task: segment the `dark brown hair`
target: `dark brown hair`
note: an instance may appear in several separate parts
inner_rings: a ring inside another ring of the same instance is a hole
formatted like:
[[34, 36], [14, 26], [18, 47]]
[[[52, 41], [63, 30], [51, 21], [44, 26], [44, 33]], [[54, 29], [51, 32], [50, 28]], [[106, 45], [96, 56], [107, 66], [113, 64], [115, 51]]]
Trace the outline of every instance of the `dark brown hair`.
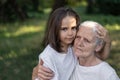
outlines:
[[71, 8], [61, 7], [63, 8], [59, 8], [54, 11], [50, 16], [48, 20], [46, 32], [45, 31], [44, 44], [43, 42], [44, 46], [44, 47], [48, 45], [49, 44], [51, 44], [49, 45], [57, 51], [60, 52], [62, 52], [60, 45], [61, 46], [60, 44], [60, 40], [59, 31], [60, 31], [63, 18], [65, 18], [67, 16], [72, 16], [76, 19], [77, 29], [80, 23], [80, 18], [78, 14], [72, 9]]

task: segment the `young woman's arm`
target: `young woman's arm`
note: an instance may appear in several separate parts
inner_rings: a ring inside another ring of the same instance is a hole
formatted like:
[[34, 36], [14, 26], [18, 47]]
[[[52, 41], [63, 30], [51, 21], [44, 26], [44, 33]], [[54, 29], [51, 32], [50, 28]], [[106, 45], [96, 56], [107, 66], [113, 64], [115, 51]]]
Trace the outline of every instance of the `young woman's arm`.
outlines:
[[104, 59], [105, 61], [106, 57], [107, 59], [110, 53], [111, 45], [111, 41], [110, 36], [108, 32], [105, 28], [101, 27], [97, 27], [98, 31], [96, 32], [99, 34], [98, 37], [103, 39], [105, 42], [104, 48], [103, 48], [101, 52], [98, 53], [98, 57], [100, 57], [103, 61]]
[[50, 69], [43, 66], [43, 61], [41, 60], [39, 64], [33, 68], [32, 79], [33, 80], [39, 79], [44, 80], [48, 80], [52, 79], [54, 75], [52, 71]]

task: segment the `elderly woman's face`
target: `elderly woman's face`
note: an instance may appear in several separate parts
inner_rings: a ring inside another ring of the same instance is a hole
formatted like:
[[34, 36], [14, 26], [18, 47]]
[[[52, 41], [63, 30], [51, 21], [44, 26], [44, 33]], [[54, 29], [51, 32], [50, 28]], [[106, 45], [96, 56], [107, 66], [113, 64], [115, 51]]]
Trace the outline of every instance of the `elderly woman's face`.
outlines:
[[95, 34], [92, 29], [93, 28], [87, 27], [80, 27], [80, 28], [76, 36], [74, 44], [74, 52], [77, 57], [84, 57], [93, 56], [94, 54], [94, 52], [96, 48], [96, 39]]

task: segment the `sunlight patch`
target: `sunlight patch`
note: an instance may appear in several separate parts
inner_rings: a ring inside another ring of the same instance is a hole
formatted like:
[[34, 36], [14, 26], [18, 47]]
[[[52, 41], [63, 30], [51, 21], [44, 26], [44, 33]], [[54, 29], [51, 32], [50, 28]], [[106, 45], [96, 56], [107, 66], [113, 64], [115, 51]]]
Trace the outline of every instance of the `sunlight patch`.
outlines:
[[7, 53], [7, 57], [9, 58], [16, 58], [18, 56], [16, 52], [12, 50], [11, 51], [8, 55]]
[[3, 58], [4, 57], [0, 56], [0, 60], [3, 60]]
[[119, 41], [112, 41], [112, 44], [113, 46], [117, 46], [119, 43]]
[[37, 26], [28, 26], [30, 27], [26, 26], [24, 26], [20, 28], [16, 31], [14, 32], [9, 33], [11, 32], [6, 32], [4, 35], [7, 37], [15, 36], [13, 37], [19, 36], [25, 34], [32, 33], [39, 32], [44, 30], [43, 27]]
[[22, 27], [19, 29], [14, 33], [13, 34], [14, 36], [18, 36], [24, 34], [32, 32], [39, 32], [41, 30], [40, 27], [31, 26], [29, 27], [26, 26]]
[[112, 25], [108, 24], [106, 26], [107, 29], [112, 30], [120, 30], [120, 25], [116, 24]]

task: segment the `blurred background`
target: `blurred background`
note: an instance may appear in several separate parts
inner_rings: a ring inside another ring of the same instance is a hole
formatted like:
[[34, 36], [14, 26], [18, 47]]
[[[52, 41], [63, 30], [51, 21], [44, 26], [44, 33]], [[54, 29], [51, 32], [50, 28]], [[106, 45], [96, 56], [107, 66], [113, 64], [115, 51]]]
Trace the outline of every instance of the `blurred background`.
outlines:
[[120, 0], [0, 0], [0, 80], [31, 80], [31, 78], [33, 67], [37, 66], [38, 60], [38, 56], [43, 49], [42, 42], [43, 37], [44, 35], [44, 31], [46, 27], [46, 23], [48, 19], [50, 13], [51, 13], [56, 9], [60, 7], [67, 6], [71, 7], [80, 15], [81, 19], [81, 21], [88, 20], [93, 20], [98, 22], [108, 29], [108, 32], [109, 30], [112, 41], [112, 46], [110, 56], [107, 60], [107, 61], [116, 71], [120, 78]]

